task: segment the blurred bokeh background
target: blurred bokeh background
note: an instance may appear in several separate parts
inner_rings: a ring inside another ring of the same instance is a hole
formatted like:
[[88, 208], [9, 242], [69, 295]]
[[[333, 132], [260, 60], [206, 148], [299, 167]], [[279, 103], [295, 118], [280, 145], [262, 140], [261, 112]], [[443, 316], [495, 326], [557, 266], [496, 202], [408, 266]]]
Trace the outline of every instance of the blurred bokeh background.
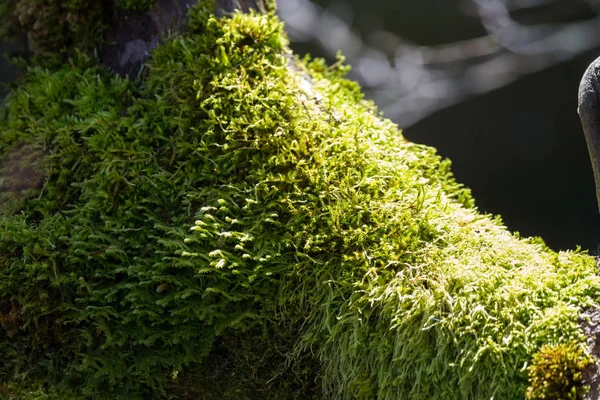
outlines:
[[[339, 50], [353, 68], [350, 77], [360, 82], [368, 98], [373, 100], [385, 116], [397, 122], [409, 140], [436, 147], [441, 155], [452, 160], [453, 170], [459, 181], [471, 188], [481, 211], [501, 216], [509, 228], [526, 236], [540, 236], [554, 249], [572, 249], [579, 245], [595, 253], [600, 239], [600, 222], [591, 167], [576, 109], [579, 80], [589, 63], [600, 54], [600, 0], [278, 0], [280, 15], [285, 22], [295, 52], [301, 55], [307, 53], [334, 61]], [[0, 84], [12, 83], [19, 72], [4, 59], [0, 59]], [[27, 54], [25, 40], [0, 44], [0, 52], [14, 55]], [[7, 92], [6, 87], [0, 87], [0, 100]]]
[[508, 227], [524, 236], [540, 236], [554, 249], [574, 249], [577, 245], [596, 252], [600, 237], [600, 222], [590, 162], [576, 109], [579, 80], [590, 62], [600, 55], [600, 0], [279, 0], [279, 10], [297, 53], [324, 57], [333, 62], [339, 49], [352, 67], [351, 78], [360, 82], [368, 98], [373, 99], [384, 115], [398, 123], [409, 140], [436, 147], [441, 155], [452, 160], [453, 170], [459, 181], [471, 188], [480, 211], [500, 215]]

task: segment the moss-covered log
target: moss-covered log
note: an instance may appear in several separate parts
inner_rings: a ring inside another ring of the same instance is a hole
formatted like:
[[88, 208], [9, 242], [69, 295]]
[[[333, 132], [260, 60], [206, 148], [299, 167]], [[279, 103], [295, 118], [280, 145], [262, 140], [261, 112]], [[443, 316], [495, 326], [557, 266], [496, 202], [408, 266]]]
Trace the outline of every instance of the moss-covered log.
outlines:
[[582, 399], [586, 390], [584, 370], [595, 363], [581, 320], [597, 308], [600, 286], [594, 259], [581, 251], [553, 252], [539, 239], [524, 239], [508, 232], [499, 219], [478, 212], [468, 190], [452, 179], [449, 162], [437, 156], [434, 149], [406, 141], [397, 127], [363, 99], [358, 85], [343, 78], [347, 70], [341, 62], [330, 68], [321, 60], [293, 59], [281, 24], [274, 15], [238, 14], [219, 20], [202, 4], [191, 9], [186, 32], [172, 37], [153, 50], [144, 81], [119, 77], [92, 57], [77, 53], [58, 70], [33, 66], [7, 100], [0, 125], [0, 397], [20, 399], [140, 399], [163, 398], [198, 399]]

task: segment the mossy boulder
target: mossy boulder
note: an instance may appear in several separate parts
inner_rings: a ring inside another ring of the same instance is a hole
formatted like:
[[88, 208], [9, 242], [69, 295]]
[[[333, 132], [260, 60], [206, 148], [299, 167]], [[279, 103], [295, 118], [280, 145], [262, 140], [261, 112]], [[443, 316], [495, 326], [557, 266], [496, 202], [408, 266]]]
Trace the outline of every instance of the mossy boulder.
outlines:
[[[598, 304], [600, 285], [594, 259], [582, 251], [553, 252], [538, 239], [524, 239], [508, 232], [499, 219], [477, 211], [469, 192], [452, 178], [449, 161], [439, 158], [434, 149], [407, 141], [392, 122], [383, 118], [355, 84], [345, 79], [346, 66], [327, 67], [323, 61], [292, 58], [281, 23], [272, 15], [238, 14], [226, 19], [207, 18], [206, 8], [192, 8], [188, 31], [167, 41], [153, 52], [144, 82], [119, 78], [82, 54], [56, 72], [33, 66], [7, 100], [0, 123], [0, 396], [22, 399], [53, 398], [133, 399], [168, 398], [211, 399], [518, 399], [551, 392], [558, 397], [584, 393], [580, 371], [592, 362], [580, 322], [581, 312]], [[567, 376], [557, 388], [541, 378], [544, 370]]]

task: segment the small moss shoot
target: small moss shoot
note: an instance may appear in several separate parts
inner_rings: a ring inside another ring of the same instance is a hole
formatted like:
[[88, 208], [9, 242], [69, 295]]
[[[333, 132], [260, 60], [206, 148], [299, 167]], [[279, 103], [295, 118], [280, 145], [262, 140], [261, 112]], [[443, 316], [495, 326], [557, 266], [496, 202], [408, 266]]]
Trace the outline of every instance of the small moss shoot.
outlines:
[[565, 343], [555, 346], [543, 345], [533, 357], [532, 365], [528, 368], [531, 384], [526, 393], [527, 400], [583, 400], [589, 386], [584, 385], [582, 370], [594, 361], [581, 346], [573, 343]]
[[[434, 149], [406, 141], [399, 130], [364, 99], [357, 84], [344, 78], [347, 66], [329, 67], [321, 60], [293, 60], [281, 22], [273, 15], [239, 14], [221, 20], [192, 9], [189, 32], [171, 39], [153, 52], [147, 80], [140, 84], [116, 77], [81, 55], [57, 72], [33, 67], [8, 99], [0, 124], [0, 333], [0, 392], [26, 399], [55, 398], [149, 399], [154, 398], [391, 399], [522, 399], [547, 389], [536, 378], [559, 367], [569, 375], [566, 392], [582, 393], [577, 373], [586, 359], [583, 333], [577, 321], [583, 309], [597, 305], [600, 286], [593, 258], [581, 251], [553, 252], [538, 239], [522, 239], [508, 232], [499, 219], [478, 212], [469, 191], [453, 179], [449, 161], [439, 158]], [[543, 362], [550, 349], [573, 349], [580, 349], [575, 362]]]

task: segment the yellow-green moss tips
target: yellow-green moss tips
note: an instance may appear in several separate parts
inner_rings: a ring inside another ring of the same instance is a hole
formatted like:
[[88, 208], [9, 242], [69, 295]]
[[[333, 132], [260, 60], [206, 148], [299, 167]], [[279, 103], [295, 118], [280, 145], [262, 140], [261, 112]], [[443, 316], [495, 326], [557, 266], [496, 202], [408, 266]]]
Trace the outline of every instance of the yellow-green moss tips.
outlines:
[[393, 123], [380, 117], [372, 104], [363, 100], [358, 86], [342, 77], [348, 68], [328, 68], [322, 61], [292, 60], [282, 26], [274, 15], [239, 15], [220, 20], [192, 10], [191, 24], [202, 28], [174, 38], [155, 50], [143, 85], [117, 78], [81, 57], [56, 73], [33, 68], [8, 101], [0, 127], [0, 164], [26, 147], [38, 149], [42, 187], [14, 186], [17, 167], [1, 168], [0, 197], [5, 205], [0, 217], [0, 322], [0, 340], [2, 391], [29, 399], [44, 393], [57, 398], [148, 399], [152, 398], [261, 399], [524, 399], [529, 385], [528, 367], [545, 347], [576, 346], [578, 362], [562, 364], [570, 375], [565, 392], [582, 393], [577, 373], [586, 357], [585, 339], [577, 320], [583, 309], [597, 305], [600, 286], [593, 258], [578, 251], [555, 253], [538, 240], [521, 239], [509, 233], [498, 220], [478, 213], [469, 192], [452, 178], [449, 162], [440, 158], [433, 149], [406, 141]]
[[532, 365], [528, 368], [530, 379], [530, 386], [527, 391], [527, 400], [582, 400], [590, 386], [584, 386], [582, 370], [595, 360], [580, 345], [566, 343], [555, 346], [543, 345], [533, 357]]

